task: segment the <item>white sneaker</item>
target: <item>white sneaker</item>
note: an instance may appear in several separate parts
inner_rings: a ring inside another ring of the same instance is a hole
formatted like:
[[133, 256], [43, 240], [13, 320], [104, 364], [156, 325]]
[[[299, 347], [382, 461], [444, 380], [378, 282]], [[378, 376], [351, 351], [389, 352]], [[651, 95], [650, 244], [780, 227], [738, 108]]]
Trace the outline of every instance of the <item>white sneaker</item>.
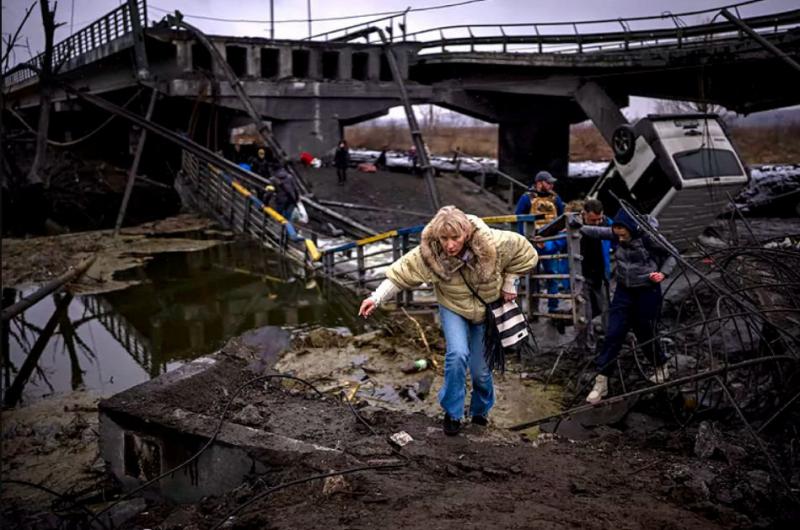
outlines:
[[665, 364], [656, 368], [654, 374], [648, 378], [650, 382], [656, 384], [660, 384], [666, 382], [670, 377], [669, 370], [667, 364]]
[[608, 393], [608, 377], [603, 375], [596, 375], [595, 382], [594, 386], [589, 394], [586, 399], [586, 402], [593, 404], [597, 403], [603, 399]]

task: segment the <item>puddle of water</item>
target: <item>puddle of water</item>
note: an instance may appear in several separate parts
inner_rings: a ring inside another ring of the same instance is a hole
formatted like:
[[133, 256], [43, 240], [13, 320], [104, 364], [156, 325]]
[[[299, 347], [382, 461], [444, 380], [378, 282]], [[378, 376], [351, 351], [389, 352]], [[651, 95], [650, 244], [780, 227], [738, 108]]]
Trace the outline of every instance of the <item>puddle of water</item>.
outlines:
[[[236, 242], [196, 252], [158, 254], [144, 267], [123, 272], [118, 279], [134, 278], [143, 282], [125, 290], [98, 296], [77, 296], [68, 301], [66, 312], [41, 351], [24, 385], [14, 385], [29, 355], [65, 294], [56, 294], [43, 300], [9, 323], [3, 330], [3, 351], [8, 353], [8, 362], [3, 363], [1, 376], [4, 394], [13, 387], [18, 391], [12, 400], [26, 403], [48, 396], [81, 388], [105, 395], [116, 393], [173, 369], [190, 360], [216, 351], [226, 340], [253, 328], [308, 325], [361, 327], [355, 315], [358, 301], [331, 285], [309, 284], [295, 275], [303, 273], [275, 254], [247, 242]], [[261, 339], [281, 346], [264, 348], [266, 355], [273, 359], [285, 345], [285, 337], [279, 333], [264, 335]], [[18, 300], [36, 289], [30, 288], [15, 294]]]

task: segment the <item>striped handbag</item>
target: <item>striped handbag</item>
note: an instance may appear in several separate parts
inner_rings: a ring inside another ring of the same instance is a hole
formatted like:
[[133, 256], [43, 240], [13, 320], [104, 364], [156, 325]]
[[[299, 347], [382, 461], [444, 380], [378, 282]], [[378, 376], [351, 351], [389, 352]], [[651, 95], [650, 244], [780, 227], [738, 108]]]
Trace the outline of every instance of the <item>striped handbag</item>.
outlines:
[[524, 349], [527, 349], [529, 354], [533, 354], [535, 351], [530, 342], [534, 339], [524, 313], [515, 301], [505, 302], [502, 297], [492, 303], [486, 303], [469, 283], [460, 269], [461, 276], [469, 290], [485, 306], [484, 329], [484, 358], [490, 370], [498, 369], [501, 373], [505, 371], [505, 356], [507, 352], [516, 352], [521, 355]]

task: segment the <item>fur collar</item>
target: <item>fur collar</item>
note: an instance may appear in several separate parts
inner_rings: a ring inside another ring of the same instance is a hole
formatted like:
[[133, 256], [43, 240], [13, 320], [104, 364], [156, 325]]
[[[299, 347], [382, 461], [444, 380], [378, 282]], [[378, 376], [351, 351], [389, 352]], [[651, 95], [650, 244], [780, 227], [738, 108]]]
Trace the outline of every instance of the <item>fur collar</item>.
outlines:
[[420, 246], [421, 256], [425, 264], [438, 279], [445, 281], [449, 281], [461, 266], [465, 266], [474, 272], [481, 283], [491, 280], [496, 272], [497, 251], [490, 228], [478, 217], [467, 215], [474, 228], [472, 235], [465, 244], [472, 254], [466, 263], [458, 257], [450, 257], [445, 254], [438, 241], [433, 235], [428, 224], [422, 232]]

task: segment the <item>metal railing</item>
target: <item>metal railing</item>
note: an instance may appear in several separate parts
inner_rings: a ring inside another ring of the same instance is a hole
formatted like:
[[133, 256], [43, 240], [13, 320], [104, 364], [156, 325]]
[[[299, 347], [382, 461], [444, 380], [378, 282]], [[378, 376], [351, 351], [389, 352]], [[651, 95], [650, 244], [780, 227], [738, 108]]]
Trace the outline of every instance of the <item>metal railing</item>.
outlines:
[[[370, 32], [365, 34], [363, 30], [374, 27], [380, 27], [385, 28], [389, 42], [402, 42], [406, 40], [407, 14], [410, 8], [402, 12], [374, 19], [364, 22], [313, 35], [303, 40], [319, 40], [331, 42], [344, 41], [348, 41], [355, 35], [363, 36], [369, 44], [375, 33]], [[375, 40], [375, 44], [382, 44], [381, 40], [378, 36]]]
[[[127, 1], [118, 7], [64, 40], [54, 45], [51, 66], [55, 72], [59, 67], [61, 72], [69, 70], [71, 61], [91, 51], [132, 33], [135, 27], [133, 18], [137, 16], [141, 26], [145, 27], [147, 23], [147, 11], [146, 0]], [[8, 86], [24, 82], [37, 76], [36, 71], [41, 70], [44, 62], [44, 52], [26, 62], [18, 65], [11, 69], [4, 82]], [[34, 69], [24, 67], [30, 64]], [[133, 47], [133, 39], [129, 45]]]
[[[710, 41], [744, 37], [737, 26], [727, 21], [687, 26], [681, 17], [701, 13], [718, 13], [719, 9], [706, 11], [678, 14], [664, 14], [659, 16], [574, 22], [454, 25], [428, 29], [406, 35], [407, 41], [418, 43], [423, 50], [439, 48], [442, 53], [449, 52], [448, 47], [460, 47], [459, 51], [476, 51], [476, 46], [491, 46], [495, 52], [499, 45], [501, 52], [530, 51], [538, 53], [581, 53], [603, 51], [625, 51], [653, 47], [670, 46], [680, 48], [696, 45], [705, 45]], [[743, 19], [750, 27], [762, 33], [779, 33], [800, 26], [800, 10], [793, 10], [780, 13]], [[637, 30], [632, 30], [629, 23], [643, 20], [669, 20], [675, 27]], [[581, 32], [578, 26], [608, 26], [608, 31]], [[552, 29], [569, 28], [569, 32], [552, 34]], [[614, 25], [620, 28], [615, 31], [610, 31]], [[518, 45], [530, 45], [525, 48]]]
[[[457, 174], [461, 174], [461, 161], [467, 161], [479, 166], [480, 170], [477, 175], [480, 188], [488, 191], [488, 187], [491, 183], [487, 182], [487, 175], [492, 175], [498, 177], [496, 181], [504, 183], [507, 186], [505, 198], [509, 208], [514, 207], [518, 189], [522, 192], [526, 191], [529, 186], [510, 175], [500, 170], [494, 165], [484, 163], [474, 158], [459, 152], [455, 154], [454, 170]], [[500, 192], [496, 194], [500, 197]]]
[[260, 199], [257, 190], [263, 189], [264, 181], [255, 175], [248, 181], [240, 177], [235, 178], [211, 164], [205, 163], [191, 153], [183, 151], [181, 173], [182, 185], [187, 185], [197, 205], [206, 211], [225, 226], [233, 230], [250, 236], [266, 246], [277, 249], [286, 256], [303, 265], [312, 266], [323, 257], [313, 240], [302, 236], [291, 222]]
[[86, 308], [132, 357], [148, 374], [159, 374], [159, 367], [154, 366], [149, 340], [140, 333], [124, 318], [116, 312], [109, 302], [99, 296], [86, 296], [82, 300]]
[[[566, 225], [564, 230], [555, 235], [540, 239], [544, 243], [551, 241], [563, 241], [560, 252], [551, 254], [540, 253], [540, 265], [538, 269], [521, 277], [518, 293], [522, 308], [530, 315], [571, 321], [577, 325], [585, 324], [583, 310], [582, 283], [579, 232]], [[419, 245], [421, 233], [425, 225], [415, 226], [398, 229], [321, 250], [322, 254], [322, 271], [326, 277], [360, 295], [364, 295], [375, 289], [386, 277], [385, 270], [393, 263]], [[430, 308], [436, 304], [432, 287], [427, 284], [399, 293], [395, 300], [395, 306], [415, 309]], [[524, 223], [526, 235], [534, 234], [534, 223], [541, 222], [541, 215], [506, 215], [481, 218], [489, 225], [511, 225], [512, 230], [517, 223]], [[540, 301], [554, 299], [565, 302], [568, 306], [564, 311], [551, 312], [547, 308], [540, 310]], [[555, 273], [543, 271], [545, 263], [552, 260], [565, 260], [568, 272]], [[568, 282], [568, 288], [563, 292], [555, 293], [539, 292], [547, 288], [548, 282]]]

